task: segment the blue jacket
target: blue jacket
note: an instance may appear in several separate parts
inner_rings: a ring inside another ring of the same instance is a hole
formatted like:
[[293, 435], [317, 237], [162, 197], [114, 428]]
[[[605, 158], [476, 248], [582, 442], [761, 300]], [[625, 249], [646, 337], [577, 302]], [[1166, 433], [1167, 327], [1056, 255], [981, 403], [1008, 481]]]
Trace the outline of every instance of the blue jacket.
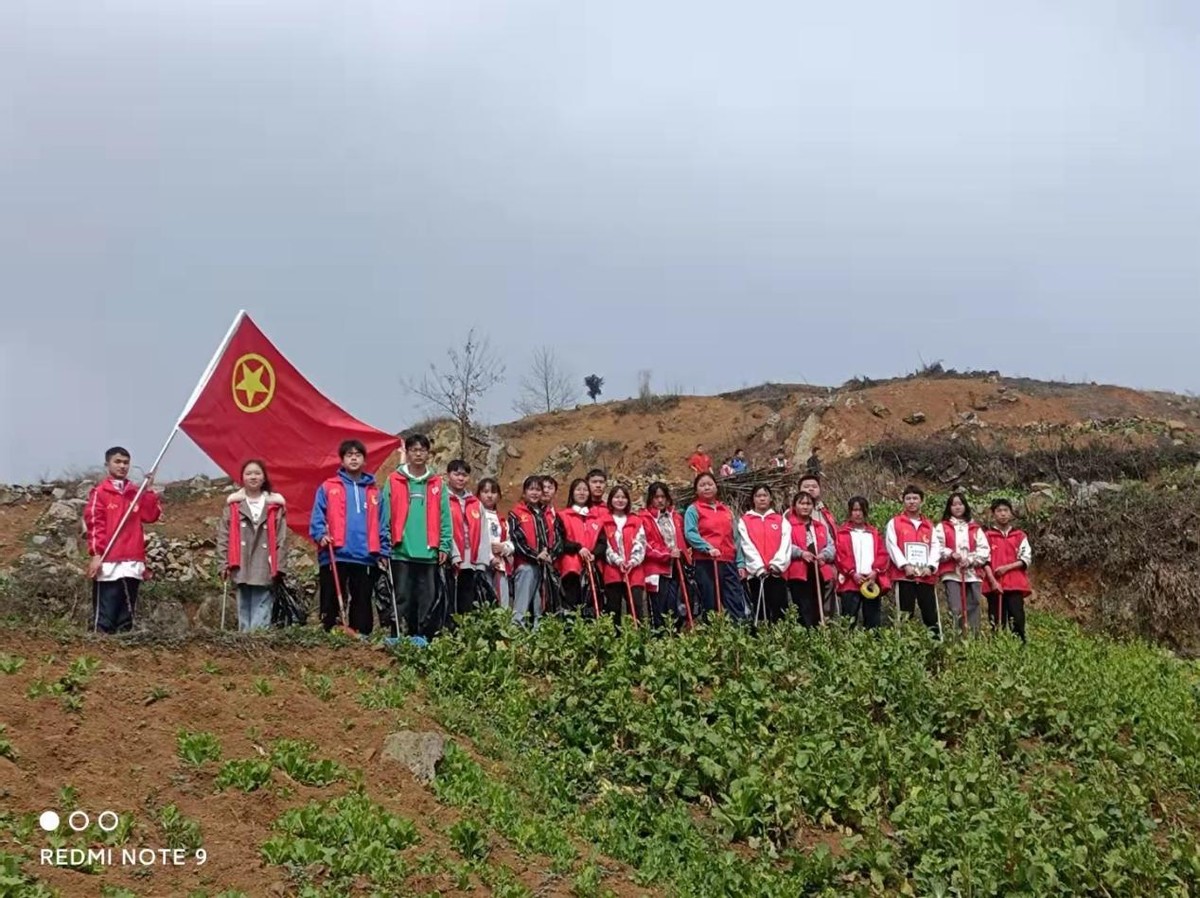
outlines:
[[[387, 557], [390, 551], [390, 537], [386, 507], [381, 499], [375, 509], [379, 521], [380, 551], [377, 555], [370, 552], [368, 546], [367, 516], [370, 511], [366, 493], [367, 488], [375, 483], [373, 475], [363, 473], [357, 481], [351, 478], [344, 469], [339, 469], [338, 475], [345, 486], [347, 502], [345, 545], [338, 549], [335, 556], [338, 563], [373, 564], [381, 557]], [[328, 533], [326, 518], [327, 498], [324, 483], [317, 490], [310, 520], [310, 537], [317, 543]], [[319, 565], [329, 565], [329, 549], [321, 549], [318, 553]]]

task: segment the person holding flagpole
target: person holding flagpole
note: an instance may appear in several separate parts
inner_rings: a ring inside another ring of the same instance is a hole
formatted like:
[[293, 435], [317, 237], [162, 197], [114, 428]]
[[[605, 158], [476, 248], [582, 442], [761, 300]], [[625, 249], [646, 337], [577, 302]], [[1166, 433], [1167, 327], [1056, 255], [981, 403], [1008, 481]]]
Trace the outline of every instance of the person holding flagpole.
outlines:
[[132, 629], [139, 587], [146, 574], [144, 525], [158, 521], [161, 516], [161, 504], [158, 494], [152, 490], [153, 470], [139, 488], [134, 486], [127, 480], [132, 457], [126, 448], [115, 446], [105, 452], [106, 478], [91, 489], [84, 510], [84, 524], [90, 558], [87, 575], [93, 582], [93, 629], [106, 633], [124, 632]]
[[310, 520], [309, 535], [318, 547], [321, 622], [327, 632], [337, 625], [340, 612], [338, 592], [346, 604], [346, 622], [352, 630], [365, 635], [373, 631], [374, 621], [372, 595], [377, 566], [387, 558], [390, 544], [385, 512], [374, 477], [365, 471], [366, 451], [362, 441], [351, 439], [343, 442], [338, 449], [341, 465], [335, 474], [318, 487]]

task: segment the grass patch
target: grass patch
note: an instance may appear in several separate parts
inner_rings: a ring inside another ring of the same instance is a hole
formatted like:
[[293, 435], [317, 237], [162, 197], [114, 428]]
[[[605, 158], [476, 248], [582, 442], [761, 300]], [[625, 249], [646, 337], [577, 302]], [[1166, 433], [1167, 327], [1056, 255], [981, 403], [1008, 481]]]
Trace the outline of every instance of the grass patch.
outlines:
[[206, 763], [219, 760], [221, 756], [221, 746], [218, 738], [210, 732], [193, 732], [182, 729], [177, 732], [177, 754], [188, 766], [199, 767]]

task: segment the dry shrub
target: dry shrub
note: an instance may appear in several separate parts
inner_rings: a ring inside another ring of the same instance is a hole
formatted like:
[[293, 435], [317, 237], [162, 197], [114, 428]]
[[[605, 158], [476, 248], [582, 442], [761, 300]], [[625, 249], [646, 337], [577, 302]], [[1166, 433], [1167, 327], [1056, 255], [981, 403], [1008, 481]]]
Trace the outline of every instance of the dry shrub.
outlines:
[[1200, 648], [1200, 489], [1153, 489], [1139, 484], [1117, 493], [1103, 494], [1091, 503], [1062, 506], [1053, 510], [1033, 536], [1037, 564], [1059, 570], [1086, 570], [1096, 575], [1102, 587], [1093, 604], [1094, 623], [1113, 634], [1146, 638], [1190, 654]]
[[963, 459], [970, 465], [960, 479], [996, 488], [1026, 486], [1032, 482], [1057, 480], [1064, 483], [1071, 479], [1081, 482], [1131, 480], [1146, 480], [1164, 471], [1194, 464], [1200, 457], [1195, 449], [1184, 446], [1139, 446], [1117, 447], [1097, 443], [1020, 451], [982, 446], [969, 441], [929, 440], [888, 440], [864, 450], [857, 458], [884, 465], [897, 475], [941, 481], [943, 473], [956, 468]]

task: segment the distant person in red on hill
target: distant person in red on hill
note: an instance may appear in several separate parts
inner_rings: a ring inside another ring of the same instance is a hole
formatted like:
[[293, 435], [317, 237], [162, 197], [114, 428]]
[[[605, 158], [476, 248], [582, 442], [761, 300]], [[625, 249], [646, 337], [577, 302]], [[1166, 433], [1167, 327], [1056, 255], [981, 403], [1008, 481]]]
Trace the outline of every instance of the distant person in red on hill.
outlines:
[[713, 473], [711, 457], [705, 453], [703, 444], [697, 444], [695, 452], [688, 458], [688, 464], [693, 473], [698, 475], [704, 473]]
[[[133, 500], [139, 489], [127, 479], [131, 458], [128, 450], [116, 445], [105, 452], [106, 477], [90, 491], [84, 511], [84, 523], [90, 559], [86, 575], [93, 581], [94, 628], [100, 632], [111, 633], [131, 630], [139, 586], [145, 576], [145, 542], [143, 524], [158, 522], [161, 515], [161, 504], [158, 494], [152, 491], [153, 473], [146, 478], [146, 487], [135, 506]], [[118, 534], [117, 528], [128, 510], [128, 517]]]

